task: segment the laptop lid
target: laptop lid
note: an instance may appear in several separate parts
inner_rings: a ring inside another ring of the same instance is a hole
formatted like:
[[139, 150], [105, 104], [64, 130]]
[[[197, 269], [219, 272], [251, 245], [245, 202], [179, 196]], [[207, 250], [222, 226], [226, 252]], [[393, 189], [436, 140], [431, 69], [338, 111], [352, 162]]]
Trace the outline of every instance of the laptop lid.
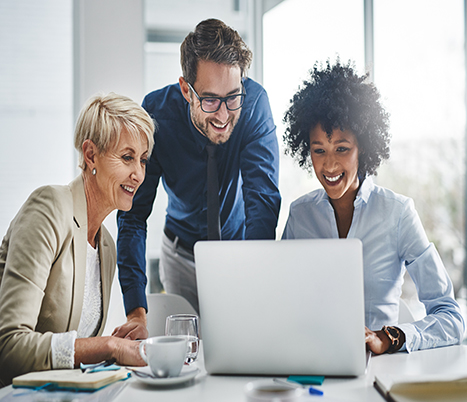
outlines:
[[196, 243], [194, 250], [196, 265], [201, 329], [206, 370], [211, 374], [312, 375], [356, 376], [364, 373], [366, 366], [364, 323], [364, 306], [362, 245], [359, 239], [302, 239], [292, 240], [205, 241]]

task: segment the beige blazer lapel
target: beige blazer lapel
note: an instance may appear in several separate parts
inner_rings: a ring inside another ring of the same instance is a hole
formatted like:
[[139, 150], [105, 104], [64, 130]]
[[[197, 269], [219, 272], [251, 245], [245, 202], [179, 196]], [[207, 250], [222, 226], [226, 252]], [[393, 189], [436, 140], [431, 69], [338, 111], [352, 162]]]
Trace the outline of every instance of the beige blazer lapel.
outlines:
[[[99, 248], [102, 296], [102, 310], [103, 314], [100, 328], [97, 335], [100, 336], [104, 329], [107, 319], [110, 300], [111, 290], [112, 283], [115, 271], [115, 255], [113, 241], [110, 235], [102, 224], [99, 232], [100, 236]], [[108, 244], [110, 240], [113, 244]]]
[[73, 250], [74, 266], [72, 308], [69, 326], [68, 330], [77, 330], [82, 312], [86, 267], [87, 243], [87, 207], [84, 189], [84, 183], [81, 175], [74, 180], [70, 184], [73, 200], [74, 221]]

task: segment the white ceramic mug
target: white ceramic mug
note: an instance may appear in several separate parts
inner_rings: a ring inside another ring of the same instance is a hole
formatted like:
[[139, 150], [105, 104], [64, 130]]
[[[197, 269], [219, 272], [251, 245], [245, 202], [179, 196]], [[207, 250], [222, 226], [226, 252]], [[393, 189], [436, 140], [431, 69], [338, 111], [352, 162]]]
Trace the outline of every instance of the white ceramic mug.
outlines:
[[183, 366], [187, 352], [187, 341], [185, 337], [167, 336], [159, 336], [146, 339], [140, 343], [139, 350], [141, 357], [149, 366], [153, 374], [157, 377], [175, 377], [179, 375]]
[[272, 380], [259, 380], [257, 381], [249, 382], [245, 387], [244, 391], [248, 402], [293, 402], [298, 401], [303, 394], [303, 389], [299, 388], [293, 388], [273, 382]]

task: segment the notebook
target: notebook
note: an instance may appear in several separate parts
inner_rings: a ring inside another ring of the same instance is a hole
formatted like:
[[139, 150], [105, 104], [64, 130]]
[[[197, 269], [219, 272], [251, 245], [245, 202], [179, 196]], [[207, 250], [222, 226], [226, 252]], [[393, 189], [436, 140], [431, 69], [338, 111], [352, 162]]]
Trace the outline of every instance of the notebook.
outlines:
[[365, 373], [368, 356], [365, 349], [362, 245], [359, 239], [302, 239], [294, 240], [203, 241], [195, 244], [194, 252], [196, 265], [201, 329], [206, 370], [211, 374], [279, 375], [312, 375], [357, 376]]
[[87, 391], [94, 391], [117, 381], [123, 380], [129, 378], [129, 371], [123, 368], [118, 370], [94, 372], [88, 373], [84, 373], [79, 369], [49, 370], [46, 371], [32, 372], [13, 378], [13, 387], [25, 387], [32, 388], [41, 387], [47, 385], [49, 389], [69, 389]]

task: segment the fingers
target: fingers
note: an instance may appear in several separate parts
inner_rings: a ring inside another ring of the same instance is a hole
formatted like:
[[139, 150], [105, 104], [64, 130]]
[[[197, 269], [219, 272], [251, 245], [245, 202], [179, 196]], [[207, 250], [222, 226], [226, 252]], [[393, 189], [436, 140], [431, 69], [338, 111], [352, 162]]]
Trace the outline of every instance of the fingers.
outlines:
[[146, 339], [148, 336], [148, 332], [146, 327], [143, 323], [132, 321], [130, 321], [114, 329], [112, 336], [131, 340]]
[[120, 338], [125, 338], [126, 334], [127, 336], [128, 331], [131, 331], [131, 328], [129, 328], [128, 329], [127, 324], [125, 324], [118, 327], [116, 327], [112, 333], [112, 336]]
[[386, 341], [385, 337], [386, 337], [383, 331], [372, 331], [365, 327], [365, 340], [367, 347], [367, 349], [371, 350], [374, 354], [381, 354], [386, 352], [389, 346]]
[[146, 339], [148, 336], [148, 332], [146, 327], [141, 325], [137, 325], [124, 336], [125, 339], [137, 340], [140, 339]]
[[142, 358], [139, 351], [140, 342], [137, 342], [125, 339], [115, 339], [116, 342], [113, 354], [117, 361], [117, 364], [127, 366], [145, 366], [146, 364]]

